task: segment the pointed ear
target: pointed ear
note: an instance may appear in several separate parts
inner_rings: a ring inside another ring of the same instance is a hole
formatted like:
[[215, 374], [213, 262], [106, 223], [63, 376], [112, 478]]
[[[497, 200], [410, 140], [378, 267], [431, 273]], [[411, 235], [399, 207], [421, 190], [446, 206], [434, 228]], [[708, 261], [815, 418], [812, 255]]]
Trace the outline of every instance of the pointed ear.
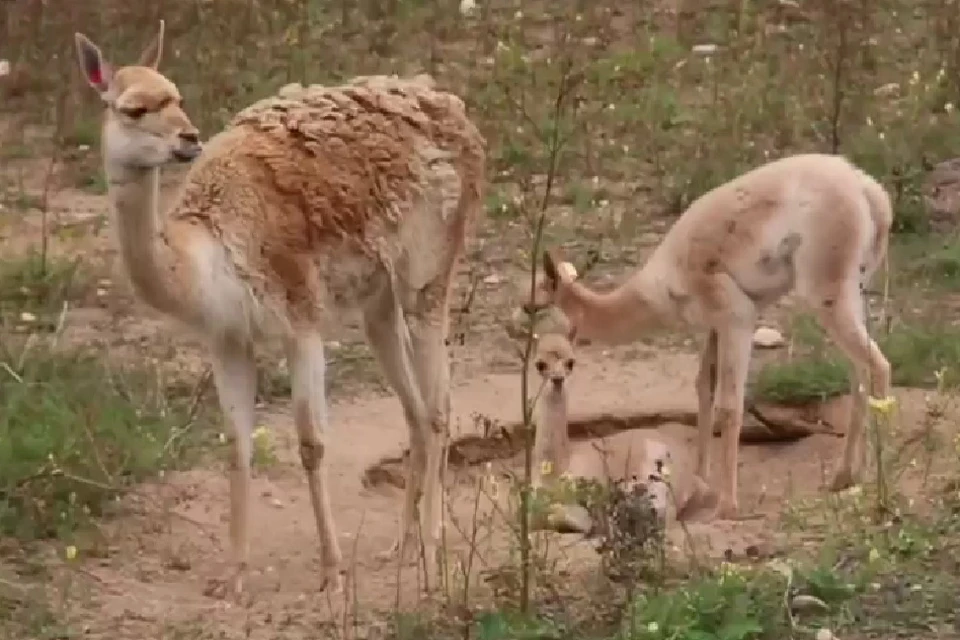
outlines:
[[84, 35], [78, 32], [74, 34], [79, 64], [85, 78], [90, 85], [101, 94], [107, 91], [112, 74], [111, 68], [104, 60], [100, 49]]
[[551, 250], [545, 250], [543, 254], [543, 266], [545, 275], [555, 287], [560, 280], [557, 268], [557, 264]]
[[143, 50], [137, 64], [139, 66], [145, 66], [156, 70], [162, 57], [163, 49], [163, 44], [165, 28], [165, 22], [161, 19], [159, 25], [159, 30], [153, 41]]

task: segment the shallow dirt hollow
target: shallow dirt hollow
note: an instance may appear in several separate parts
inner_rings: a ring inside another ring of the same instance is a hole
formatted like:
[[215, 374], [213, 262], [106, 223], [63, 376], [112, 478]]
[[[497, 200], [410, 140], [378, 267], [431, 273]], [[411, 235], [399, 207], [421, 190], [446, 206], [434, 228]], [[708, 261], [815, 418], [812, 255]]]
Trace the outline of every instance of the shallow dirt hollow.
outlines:
[[[393, 488], [364, 489], [360, 478], [367, 467], [385, 456], [397, 455], [406, 445], [406, 435], [397, 400], [393, 396], [357, 399], [332, 406], [327, 457], [334, 509], [349, 570], [348, 597], [317, 593], [318, 549], [310, 503], [297, 458], [293, 428], [285, 406], [269, 410], [260, 422], [273, 430], [281, 463], [256, 477], [253, 485], [251, 571], [241, 603], [213, 599], [202, 594], [206, 580], [222, 571], [226, 557], [228, 486], [221, 470], [196, 470], [166, 478], [162, 484], [140, 493], [137, 518], [121, 518], [109, 527], [113, 544], [106, 558], [84, 564], [84, 572], [93, 579], [92, 600], [84, 608], [89, 637], [119, 638], [176, 637], [175, 633], [208, 631], [212, 637], [272, 638], [282, 631], [288, 638], [315, 637], [322, 627], [332, 632], [343, 624], [345, 599], [362, 620], [373, 620], [377, 611], [392, 610], [397, 597], [397, 565], [380, 563], [374, 556], [389, 545], [395, 534], [400, 492]], [[771, 550], [776, 519], [784, 497], [817, 492], [842, 443], [836, 436], [818, 435], [791, 444], [741, 446], [740, 509], [763, 518], [733, 522], [694, 523], [688, 527], [700, 557], [743, 556], [748, 545]], [[694, 355], [662, 354], [628, 362], [586, 347], [580, 355], [574, 386], [577, 412], [601, 410], [625, 414], [693, 404]], [[453, 566], [467, 557], [465, 538], [478, 520], [476, 572], [498, 567], [507, 559], [504, 526], [490, 523], [490, 494], [496, 492], [503, 505], [506, 489], [492, 490], [487, 476], [477, 519], [471, 518], [480, 473], [452, 473], [445, 543]], [[517, 374], [484, 374], [454, 385], [455, 437], [474, 431], [474, 414], [511, 422], [519, 415]], [[571, 572], [596, 572], [597, 558], [589, 542], [552, 534], [560, 561]], [[417, 578], [413, 569], [404, 569], [400, 591], [404, 607], [416, 606]], [[671, 436], [693, 440], [693, 427], [667, 423], [659, 428]], [[683, 533], [675, 527], [671, 535], [676, 546], [683, 544]]]

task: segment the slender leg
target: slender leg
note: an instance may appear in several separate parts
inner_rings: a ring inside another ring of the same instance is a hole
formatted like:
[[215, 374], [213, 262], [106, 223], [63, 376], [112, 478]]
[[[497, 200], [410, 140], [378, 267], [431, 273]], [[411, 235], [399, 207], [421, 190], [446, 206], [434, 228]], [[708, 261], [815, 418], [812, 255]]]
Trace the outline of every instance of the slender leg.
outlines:
[[212, 347], [212, 366], [218, 397], [227, 427], [227, 438], [229, 443], [230, 533], [233, 561], [233, 575], [227, 579], [216, 579], [211, 581], [206, 590], [207, 594], [221, 597], [240, 594], [249, 556], [249, 510], [251, 451], [251, 436], [255, 421], [255, 409], [257, 374], [252, 345], [225, 340]]
[[717, 517], [721, 519], [736, 519], [738, 508], [738, 450], [743, 417], [745, 391], [751, 352], [751, 324], [737, 321], [729, 324], [718, 333], [718, 361], [717, 392], [715, 402], [715, 415], [721, 429], [721, 448], [722, 454]]
[[717, 495], [704, 481], [700, 476], [695, 475], [691, 480], [691, 486], [685, 501], [676, 512], [676, 520], [683, 521], [697, 518], [701, 513], [715, 510], [717, 507]]
[[838, 296], [833, 304], [820, 306], [820, 321], [825, 330], [837, 346], [844, 352], [854, 365], [853, 402], [841, 461], [831, 483], [831, 489], [838, 492], [861, 482], [865, 451], [865, 424], [868, 402], [868, 383], [873, 396], [883, 398], [890, 394], [891, 374], [890, 365], [876, 344], [870, 337], [865, 325], [863, 309], [858, 292], [856, 295]]
[[307, 478], [313, 511], [321, 545], [321, 591], [331, 584], [334, 592], [342, 591], [342, 558], [326, 481], [326, 468], [323, 462], [325, 449], [323, 435], [328, 422], [325, 389], [325, 363], [322, 339], [318, 336], [308, 335], [287, 341], [287, 355], [290, 368], [294, 417], [299, 443], [301, 461]]
[[696, 385], [698, 400], [698, 440], [696, 470], [696, 475], [705, 480], [709, 478], [711, 463], [711, 444], [713, 440], [714, 417], [713, 408], [717, 375], [717, 344], [718, 340], [716, 330], [710, 329], [701, 355], [700, 366], [696, 380]]
[[[424, 548], [426, 581], [427, 589], [437, 574], [437, 550], [440, 542], [442, 529], [442, 501], [446, 463], [445, 452], [449, 436], [450, 406], [450, 364], [446, 341], [448, 328], [447, 287], [443, 286], [444, 292], [438, 296], [434, 312], [408, 316], [407, 321], [411, 331], [415, 371], [422, 396], [428, 424], [426, 431], [426, 466], [423, 483], [423, 499], [425, 504], [420, 521]], [[429, 289], [423, 294], [429, 297], [431, 293]]]
[[397, 539], [391, 547], [380, 555], [385, 559], [397, 553], [404, 562], [413, 530], [414, 518], [417, 512], [427, 464], [427, 425], [426, 414], [414, 367], [412, 343], [409, 330], [404, 320], [398, 299], [391, 288], [387, 288], [371, 306], [364, 310], [364, 323], [369, 342], [380, 363], [388, 382], [398, 395], [409, 428], [410, 448], [410, 457], [407, 468], [405, 494], [399, 523], [400, 527]]

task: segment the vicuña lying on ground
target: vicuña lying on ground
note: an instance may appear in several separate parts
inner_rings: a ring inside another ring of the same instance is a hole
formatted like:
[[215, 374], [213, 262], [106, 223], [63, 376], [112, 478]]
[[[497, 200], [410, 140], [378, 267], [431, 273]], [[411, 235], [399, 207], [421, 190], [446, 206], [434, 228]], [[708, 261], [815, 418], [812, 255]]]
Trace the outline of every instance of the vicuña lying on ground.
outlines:
[[[342, 87], [290, 87], [245, 109], [202, 150], [198, 131], [184, 112], [178, 87], [157, 71], [163, 44], [163, 22], [158, 34], [136, 65], [114, 68], [103, 59], [99, 48], [79, 32], [75, 37], [81, 70], [106, 105], [101, 146], [122, 258], [137, 293], [149, 305], [194, 330], [209, 345], [220, 403], [230, 428], [231, 539], [235, 562], [228, 581], [215, 580], [215, 591], [240, 591], [248, 557], [251, 438], [254, 421], [256, 374], [253, 345], [258, 338], [278, 334], [285, 342], [291, 376], [294, 418], [321, 545], [322, 586], [342, 584], [342, 557], [325, 475], [326, 402], [323, 339], [344, 309], [361, 311], [368, 340], [401, 403], [410, 434], [411, 458], [397, 541], [390, 553], [408, 550], [416, 513], [420, 513], [428, 580], [433, 580], [441, 519], [442, 450], [449, 423], [448, 301], [455, 264], [462, 255], [465, 237], [481, 209], [485, 159], [484, 142], [458, 97], [435, 89], [429, 76], [401, 79], [380, 76], [360, 78]], [[194, 162], [175, 201], [163, 217], [158, 202], [158, 169], [169, 162]]]
[[[555, 484], [558, 478], [594, 480], [603, 488], [616, 483], [645, 484], [656, 512], [665, 521], [674, 517], [682, 520], [712, 506], [715, 497], [700, 477], [693, 473], [693, 460], [681, 443], [669, 443], [655, 432], [635, 430], [627, 431], [592, 441], [573, 443], [569, 436], [569, 379], [575, 364], [572, 334], [549, 333], [538, 337], [535, 354], [535, 368], [543, 382], [535, 409], [536, 428], [534, 442], [532, 487], [538, 488]], [[578, 504], [561, 504], [552, 509], [545, 526], [552, 529], [590, 533], [593, 524], [587, 511]], [[665, 468], [670, 470], [670, 478], [665, 478]]]
[[531, 308], [557, 304], [582, 337], [610, 344], [632, 341], [651, 328], [684, 324], [708, 331], [696, 384], [699, 401], [697, 475], [708, 480], [711, 442], [715, 422], [721, 432], [721, 473], [717, 518], [728, 519], [737, 517], [737, 461], [752, 334], [760, 311], [793, 290], [816, 314], [823, 328], [854, 364], [853, 404], [843, 455], [830, 486], [836, 491], [859, 483], [865, 461], [864, 422], [866, 417], [868, 385], [874, 397], [886, 397], [890, 388], [890, 365], [866, 330], [863, 291], [868, 280], [885, 259], [892, 220], [890, 197], [879, 183], [839, 155], [803, 154], [772, 161], [702, 195], [679, 217], [645, 265], [612, 291], [599, 294], [561, 270], [550, 251], [544, 251], [544, 272]]

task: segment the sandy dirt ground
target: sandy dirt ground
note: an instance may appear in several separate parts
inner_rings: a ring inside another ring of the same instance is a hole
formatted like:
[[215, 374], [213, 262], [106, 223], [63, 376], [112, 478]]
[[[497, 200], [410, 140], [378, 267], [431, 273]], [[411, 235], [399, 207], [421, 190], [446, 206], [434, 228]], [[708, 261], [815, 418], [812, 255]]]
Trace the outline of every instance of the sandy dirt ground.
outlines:
[[[169, 477], [144, 494], [163, 497], [139, 501], [140, 516], [120, 519], [110, 525], [111, 548], [107, 557], [84, 565], [93, 585], [88, 624], [91, 638], [175, 637], [169, 629], [194, 629], [225, 638], [271, 638], [283, 628], [285, 638], [317, 637], [318, 630], [341, 631], [345, 614], [368, 622], [393, 609], [399, 595], [403, 609], [418, 605], [416, 569], [405, 567], [399, 577], [397, 563], [382, 563], [375, 556], [393, 541], [401, 493], [393, 487], [364, 488], [360, 478], [371, 465], [402, 450], [406, 437], [398, 402], [393, 397], [357, 398], [332, 406], [328, 456], [335, 511], [350, 573], [345, 596], [316, 592], [319, 555], [309, 499], [296, 454], [296, 443], [286, 406], [269, 407], [261, 421], [275, 433], [280, 464], [256, 475], [253, 488], [251, 575], [240, 603], [204, 597], [204, 583], [224, 568], [228, 487], [221, 469], [199, 469]], [[703, 558], [743, 557], [751, 546], [772, 553], [780, 542], [774, 534], [783, 499], [818, 493], [841, 443], [835, 435], [817, 435], [789, 444], [743, 446], [741, 456], [741, 505], [759, 519], [731, 522], [691, 523], [688, 528], [696, 551]], [[626, 363], [598, 353], [582, 355], [576, 381], [577, 411], [608, 411], [625, 415], [689, 407], [693, 401], [694, 356], [666, 354]], [[471, 546], [476, 549], [475, 570], [478, 576], [505, 563], [510, 546], [503, 520], [491, 504], [505, 505], [504, 490], [490, 489], [500, 474], [482, 469], [455, 469], [449, 484], [445, 550], [454, 567], [466, 563]], [[455, 387], [456, 437], [475, 432], [475, 414], [512, 423], [519, 413], [517, 374], [486, 374], [459, 381]], [[555, 560], [569, 572], [597, 572], [597, 558], [590, 543], [574, 535], [552, 535]], [[694, 431], [690, 426], [667, 422], [658, 428], [667, 435], [692, 442]], [[682, 547], [686, 534], [674, 526], [670, 533], [674, 546]], [[482, 492], [478, 516], [472, 516], [478, 490]]]

